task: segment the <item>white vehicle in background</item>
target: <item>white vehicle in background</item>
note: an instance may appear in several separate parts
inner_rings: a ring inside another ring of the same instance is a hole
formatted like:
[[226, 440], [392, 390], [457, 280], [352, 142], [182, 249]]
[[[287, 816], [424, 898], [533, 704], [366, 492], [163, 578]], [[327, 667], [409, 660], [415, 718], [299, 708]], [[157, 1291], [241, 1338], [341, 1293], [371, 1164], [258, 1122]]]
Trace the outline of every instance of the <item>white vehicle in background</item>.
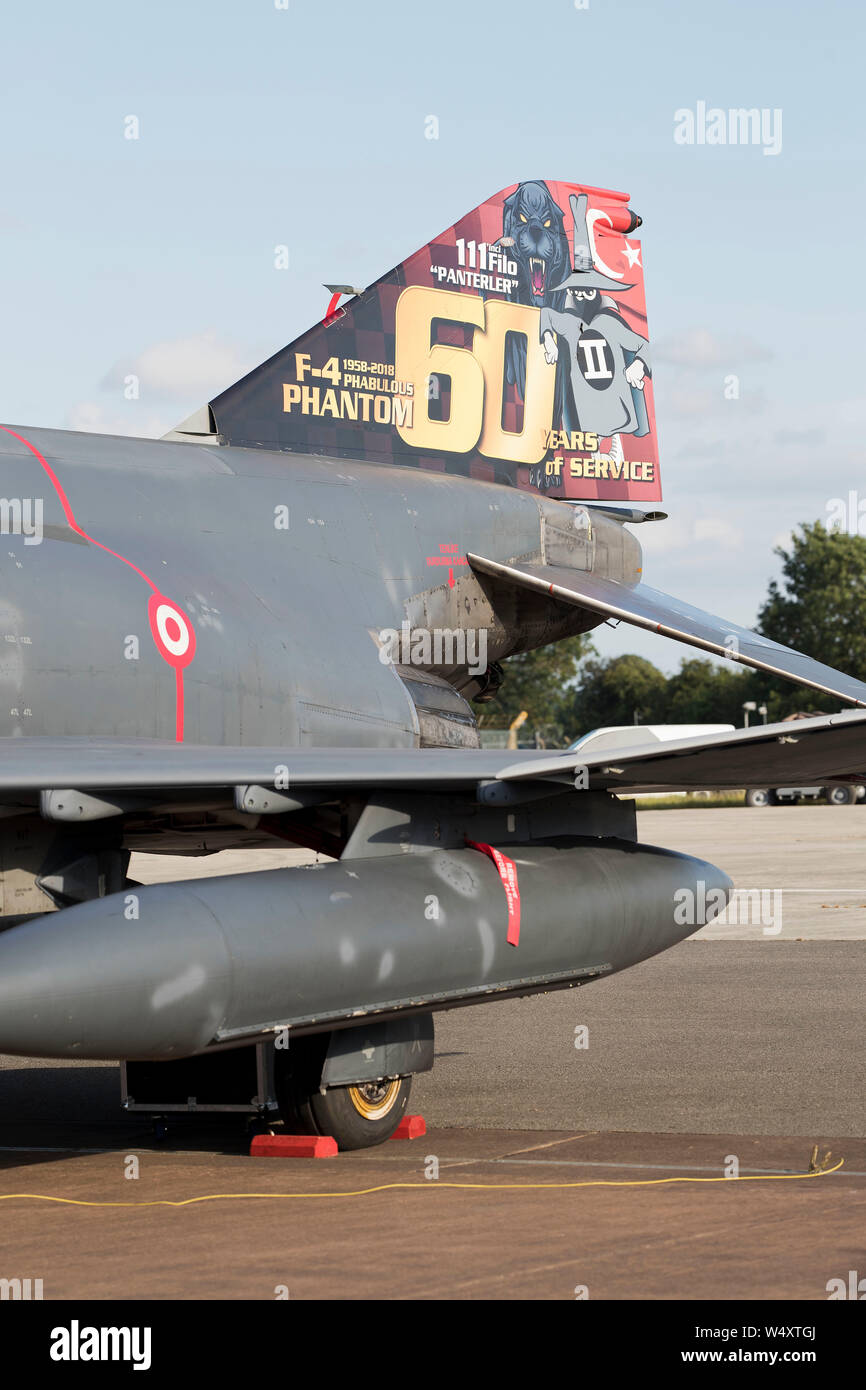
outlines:
[[675, 724], [604, 726], [590, 731], [573, 742], [566, 750], [571, 752], [591, 746], [594, 751], [601, 751], [608, 748], [623, 748], [656, 741], [662, 743], [697, 736], [710, 736], [717, 733], [734, 732], [735, 726], [729, 723], [708, 724]]
[[830, 805], [852, 805], [866, 796], [866, 788], [862, 785], [844, 785], [839, 784], [831, 786], [756, 788], [747, 790], [745, 794], [745, 805], [753, 807], [763, 807], [784, 804], [790, 804], [802, 800], [818, 800], [824, 797]]

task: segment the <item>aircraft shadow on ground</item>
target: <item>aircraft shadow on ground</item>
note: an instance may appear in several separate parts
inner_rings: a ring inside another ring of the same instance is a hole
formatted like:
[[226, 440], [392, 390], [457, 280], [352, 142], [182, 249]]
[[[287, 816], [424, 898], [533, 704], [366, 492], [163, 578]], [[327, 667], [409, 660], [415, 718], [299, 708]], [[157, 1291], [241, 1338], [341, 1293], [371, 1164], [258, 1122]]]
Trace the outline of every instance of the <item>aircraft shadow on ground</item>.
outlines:
[[0, 1069], [0, 1171], [70, 1158], [70, 1151], [103, 1150], [130, 1153], [139, 1151], [170, 1152], [177, 1149], [237, 1154], [247, 1153], [250, 1140], [245, 1115], [176, 1114], [167, 1116], [168, 1135], [162, 1142], [155, 1137], [152, 1117], [146, 1113], [124, 1111], [120, 1104], [119, 1070], [113, 1065], [73, 1066], [48, 1064], [41, 1066], [7, 1067]]

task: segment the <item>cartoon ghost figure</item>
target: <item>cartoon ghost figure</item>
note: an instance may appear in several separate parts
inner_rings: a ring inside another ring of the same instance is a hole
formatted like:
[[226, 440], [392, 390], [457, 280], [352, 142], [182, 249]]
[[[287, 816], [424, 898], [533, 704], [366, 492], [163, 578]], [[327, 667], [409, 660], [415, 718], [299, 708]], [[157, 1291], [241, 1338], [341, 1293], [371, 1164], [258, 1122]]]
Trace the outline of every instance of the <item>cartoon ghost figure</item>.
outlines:
[[645, 376], [652, 375], [648, 340], [633, 331], [604, 291], [626, 291], [633, 287], [608, 278], [593, 266], [586, 221], [587, 197], [571, 195], [570, 200], [574, 221], [574, 271], [553, 290], [566, 290], [566, 304], [562, 310], [543, 306], [540, 316], [540, 336], [548, 363], [559, 365], [564, 354], [568, 362], [562, 408], [563, 427], [568, 430], [579, 429], [607, 437], [620, 433], [647, 434], [650, 428], [643, 393]]

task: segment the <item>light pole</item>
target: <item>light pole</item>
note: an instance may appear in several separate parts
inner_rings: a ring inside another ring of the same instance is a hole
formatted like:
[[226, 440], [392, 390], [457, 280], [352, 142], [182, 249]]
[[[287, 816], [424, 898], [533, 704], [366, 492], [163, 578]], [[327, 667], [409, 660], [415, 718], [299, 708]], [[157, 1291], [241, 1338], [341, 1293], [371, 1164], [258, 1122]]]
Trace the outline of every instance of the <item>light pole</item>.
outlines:
[[743, 703], [743, 708], [745, 715], [745, 722], [744, 727], [749, 729], [749, 713], [756, 711], [757, 706], [755, 701], [748, 701]]

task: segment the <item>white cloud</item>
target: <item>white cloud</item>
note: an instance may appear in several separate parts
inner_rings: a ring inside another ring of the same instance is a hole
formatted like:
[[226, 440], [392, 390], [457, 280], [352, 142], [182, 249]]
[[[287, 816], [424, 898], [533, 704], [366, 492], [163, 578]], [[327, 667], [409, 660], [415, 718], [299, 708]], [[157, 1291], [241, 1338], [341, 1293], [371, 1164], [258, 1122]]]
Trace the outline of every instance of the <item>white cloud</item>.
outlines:
[[847, 431], [861, 431], [866, 423], [866, 400], [861, 398], [840, 402], [830, 420], [831, 427], [835, 431], [841, 428]]
[[198, 403], [205, 402], [233, 383], [257, 364], [241, 354], [237, 346], [221, 338], [214, 329], [210, 329], [198, 334], [157, 343], [145, 348], [136, 358], [116, 363], [103, 380], [102, 386], [107, 389], [123, 388], [125, 377], [133, 375], [139, 378], [141, 394], [166, 398], [193, 399]]
[[731, 550], [740, 550], [743, 546], [743, 527], [726, 521], [720, 517], [704, 517], [696, 520], [694, 524], [694, 540], [700, 542], [707, 542]]
[[76, 431], [137, 437], [158, 438], [170, 430], [178, 421], [171, 413], [162, 414], [151, 411], [145, 412], [133, 406], [140, 404], [129, 402], [110, 408], [94, 401], [84, 401], [73, 405], [67, 413], [65, 428]]
[[634, 532], [641, 544], [645, 557], [654, 557], [687, 551], [691, 544], [691, 536], [689, 526], [681, 514], [670, 514], [665, 521], [642, 524]]
[[775, 443], [783, 445], [805, 446], [810, 447], [822, 444], [826, 438], [826, 431], [822, 428], [795, 430], [784, 428], [776, 431], [773, 437]]
[[721, 388], [714, 392], [703, 386], [695, 387], [671, 385], [667, 388], [664, 403], [669, 414], [687, 417], [703, 417], [718, 409], [723, 399]]
[[695, 370], [724, 367], [729, 368], [745, 361], [767, 361], [772, 355], [771, 351], [746, 335], [717, 335], [705, 328], [695, 328], [659, 341], [653, 348], [654, 361], [668, 362]]
[[683, 371], [659, 386], [656, 395], [658, 414], [667, 418], [678, 418], [709, 420], [733, 428], [739, 413], [758, 414], [765, 410], [767, 402], [763, 388], [740, 385], [740, 394], [735, 400], [725, 399], [725, 378], [720, 372], [717, 381], [711, 386], [695, 372]]

